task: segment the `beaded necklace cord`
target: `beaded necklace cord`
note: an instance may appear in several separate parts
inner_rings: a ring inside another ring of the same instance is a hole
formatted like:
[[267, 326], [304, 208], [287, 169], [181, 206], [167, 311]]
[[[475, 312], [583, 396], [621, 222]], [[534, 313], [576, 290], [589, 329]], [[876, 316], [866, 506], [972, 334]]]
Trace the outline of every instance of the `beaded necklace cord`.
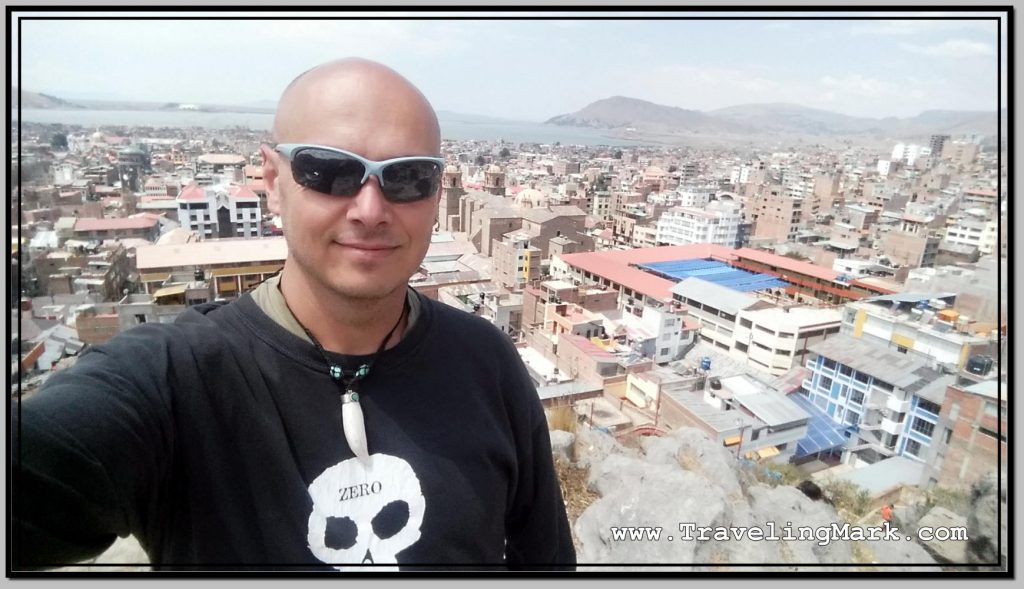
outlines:
[[342, 405], [342, 423], [344, 435], [350, 448], [357, 458], [366, 464], [370, 461], [365, 430], [365, 423], [359, 400], [358, 383], [368, 376], [373, 365], [385, 348], [387, 343], [398, 328], [409, 309], [408, 299], [406, 297], [401, 314], [392, 328], [384, 337], [376, 352], [366, 362], [362, 364], [346, 379], [346, 372], [342, 366], [331, 361], [322, 345], [306, 327], [292, 314], [296, 321], [314, 345], [328, 367], [327, 372], [339, 388]]

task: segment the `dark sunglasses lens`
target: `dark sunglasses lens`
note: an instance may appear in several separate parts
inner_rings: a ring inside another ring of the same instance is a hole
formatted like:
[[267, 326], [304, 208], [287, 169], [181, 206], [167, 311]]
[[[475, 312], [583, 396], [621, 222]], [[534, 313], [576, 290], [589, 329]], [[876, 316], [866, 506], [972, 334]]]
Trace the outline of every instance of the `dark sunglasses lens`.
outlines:
[[389, 165], [382, 171], [384, 192], [389, 199], [396, 202], [410, 202], [433, 196], [437, 191], [441, 174], [441, 168], [437, 163], [429, 161], [417, 161], [413, 160]]
[[322, 193], [343, 196], [350, 196], [358, 192], [365, 169], [362, 163], [343, 154], [313, 148], [300, 150], [292, 159], [292, 170], [295, 181], [302, 186]]

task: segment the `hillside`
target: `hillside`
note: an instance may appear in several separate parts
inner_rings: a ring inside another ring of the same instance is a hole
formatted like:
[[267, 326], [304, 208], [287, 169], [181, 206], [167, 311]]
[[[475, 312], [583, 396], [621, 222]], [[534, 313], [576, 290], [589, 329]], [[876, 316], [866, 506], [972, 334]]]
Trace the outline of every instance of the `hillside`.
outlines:
[[[903, 118], [893, 117], [880, 118], [858, 117], [786, 103], [744, 104], [705, 112], [657, 104], [633, 98], [617, 96], [593, 102], [577, 112], [551, 117], [546, 124], [619, 130], [633, 129], [639, 131], [670, 133], [728, 134], [755, 133], [830, 136], [897, 134], [905, 136], [925, 136], [931, 134], [970, 134], [995, 135], [997, 121], [996, 112], [939, 110], [925, 111], [916, 116]], [[1003, 133], [1006, 128], [1004, 111]]]
[[78, 109], [85, 108], [82, 105], [64, 100], [60, 98], [41, 93], [32, 92], [26, 90], [20, 91], [18, 87], [12, 87], [12, 101], [11, 108], [17, 108], [19, 105], [25, 108], [32, 108], [45, 109], [49, 108], [70, 109]]

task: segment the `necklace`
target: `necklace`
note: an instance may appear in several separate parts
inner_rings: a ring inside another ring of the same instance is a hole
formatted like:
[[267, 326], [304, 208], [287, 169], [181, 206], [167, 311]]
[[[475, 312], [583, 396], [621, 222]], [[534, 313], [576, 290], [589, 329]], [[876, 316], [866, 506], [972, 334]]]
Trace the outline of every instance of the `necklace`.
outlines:
[[359, 382], [368, 376], [373, 364], [384, 350], [387, 343], [400, 325], [408, 310], [408, 300], [406, 297], [400, 316], [392, 328], [384, 337], [375, 353], [352, 373], [347, 373], [342, 366], [331, 361], [323, 347], [311, 332], [292, 314], [296, 321], [314, 345], [328, 367], [328, 374], [339, 388], [342, 407], [342, 427], [348, 445], [357, 458], [366, 465], [369, 461], [368, 445], [365, 430], [365, 422], [357, 390]]

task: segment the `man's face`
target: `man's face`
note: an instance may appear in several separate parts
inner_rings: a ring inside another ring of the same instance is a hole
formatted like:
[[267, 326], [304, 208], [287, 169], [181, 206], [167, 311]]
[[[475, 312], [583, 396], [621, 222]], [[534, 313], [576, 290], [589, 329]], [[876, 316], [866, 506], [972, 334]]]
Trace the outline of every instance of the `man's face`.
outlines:
[[[264, 147], [265, 166], [264, 175], [270, 193], [269, 208], [281, 216], [293, 268], [304, 275], [305, 282], [311, 286], [321, 286], [342, 297], [356, 299], [381, 299], [404, 288], [412, 274], [417, 271], [428, 248], [438, 206], [438, 194], [417, 202], [396, 204], [386, 201], [376, 177], [370, 177], [355, 196], [343, 197], [317, 192], [294, 183], [288, 159]], [[438, 156], [437, 131], [431, 131], [433, 113], [402, 97], [403, 89], [385, 80], [362, 84], [325, 82], [293, 105], [301, 112], [287, 126], [287, 137], [281, 142], [317, 144], [346, 150], [372, 160], [381, 160], [403, 156]]]

